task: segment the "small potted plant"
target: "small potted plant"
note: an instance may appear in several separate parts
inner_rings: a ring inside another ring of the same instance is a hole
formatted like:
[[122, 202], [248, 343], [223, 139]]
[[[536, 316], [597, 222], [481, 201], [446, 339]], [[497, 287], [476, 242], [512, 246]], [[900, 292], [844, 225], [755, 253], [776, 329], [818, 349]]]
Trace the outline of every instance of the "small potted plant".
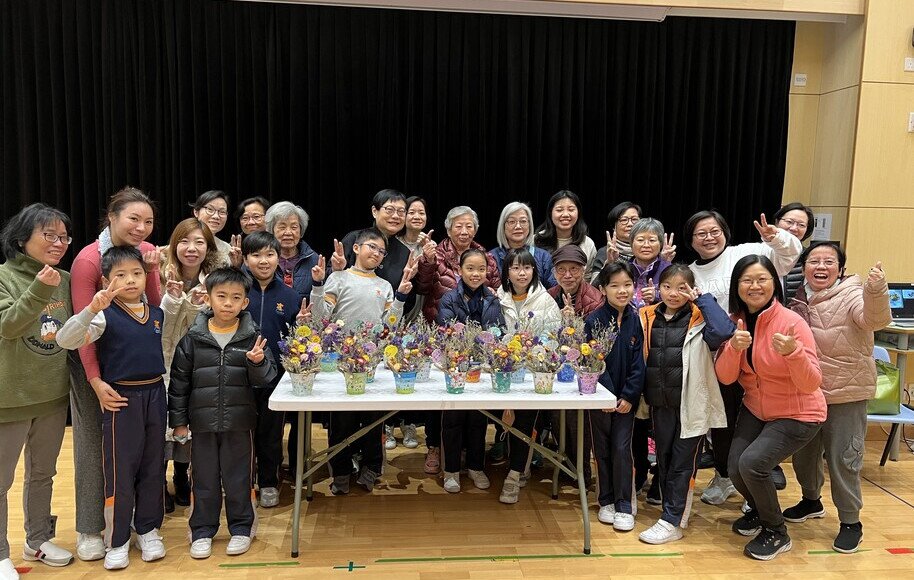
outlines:
[[359, 395], [364, 394], [369, 370], [376, 364], [378, 349], [375, 343], [365, 338], [357, 332], [352, 332], [344, 338], [339, 349], [338, 370], [344, 374], [347, 395]]
[[606, 367], [605, 358], [612, 349], [617, 333], [611, 329], [603, 328], [596, 328], [593, 332], [590, 340], [580, 343], [577, 347], [569, 350], [567, 358], [572, 364], [578, 376], [578, 386], [580, 394], [595, 394], [600, 375], [604, 372]]
[[477, 341], [481, 345], [481, 349], [491, 376], [493, 391], [499, 393], [509, 393], [512, 380], [512, 374], [523, 368], [524, 360], [524, 346], [521, 337], [517, 334], [498, 336], [499, 330], [495, 328], [480, 333]]
[[575, 382], [575, 372], [571, 361], [567, 360], [567, 356], [571, 349], [577, 349], [577, 346], [584, 340], [585, 332], [585, 322], [583, 317], [579, 316], [575, 316], [564, 319], [562, 326], [557, 334], [556, 339], [559, 345], [559, 352], [563, 359], [563, 363], [558, 370], [556, 379], [560, 382]]
[[417, 328], [410, 326], [401, 329], [390, 335], [388, 344], [384, 347], [383, 352], [385, 363], [394, 374], [396, 393], [401, 394], [410, 394], [414, 392], [418, 369], [423, 359], [423, 350], [424, 345], [420, 343], [420, 336], [414, 332]]
[[305, 396], [311, 394], [316, 373], [320, 370], [320, 362], [323, 354], [320, 334], [306, 324], [294, 326], [288, 335], [278, 342], [282, 367], [290, 374], [293, 396]]
[[335, 372], [337, 369], [337, 362], [340, 356], [338, 350], [344, 337], [344, 323], [341, 319], [333, 321], [328, 319], [321, 320], [320, 341], [323, 353], [320, 363], [320, 369], [325, 372]]
[[436, 340], [437, 346], [432, 355], [432, 362], [445, 373], [446, 387], [447, 392], [451, 394], [460, 394], [464, 392], [466, 380], [466, 375], [475, 345], [470, 332], [465, 332], [466, 325], [458, 322], [443, 327], [439, 327]]
[[563, 358], [559, 351], [559, 345], [555, 337], [548, 337], [544, 339], [538, 337], [534, 344], [526, 354], [526, 367], [534, 374], [534, 391], [539, 394], [551, 394], [553, 390], [553, 384], [558, 370], [563, 363]]

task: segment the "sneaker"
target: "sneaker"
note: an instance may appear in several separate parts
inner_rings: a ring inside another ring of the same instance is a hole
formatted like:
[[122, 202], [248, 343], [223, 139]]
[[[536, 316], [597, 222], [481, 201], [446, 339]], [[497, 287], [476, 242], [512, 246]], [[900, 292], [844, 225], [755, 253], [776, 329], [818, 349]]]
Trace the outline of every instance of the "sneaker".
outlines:
[[699, 454], [697, 461], [696, 469], [706, 469], [713, 468], [715, 465], [713, 453], [706, 448]]
[[507, 459], [507, 452], [505, 440], [498, 437], [487, 453], [487, 458], [490, 464], [495, 464], [503, 462]]
[[839, 532], [833, 543], [833, 550], [842, 553], [848, 554], [856, 552], [859, 548], [863, 536], [862, 527], [862, 523], [859, 522], [854, 524], [849, 524], [841, 523]]
[[79, 559], [83, 561], [95, 561], [106, 557], [106, 550], [103, 538], [100, 534], [89, 534], [77, 533], [76, 553]]
[[614, 516], [613, 521], [613, 528], [617, 531], [631, 531], [634, 527], [635, 520], [632, 514], [617, 511]]
[[164, 494], [164, 510], [166, 514], [170, 514], [174, 512], [176, 508], [174, 499], [172, 495], [167, 491], [167, 485]]
[[500, 503], [511, 504], [517, 503], [519, 498], [520, 484], [520, 473], [511, 469], [508, 473], [504, 481], [499, 499]]
[[779, 465], [772, 470], [771, 474], [771, 478], [777, 491], [784, 490], [787, 486], [787, 481], [786, 476], [781, 466]]
[[385, 449], [392, 450], [396, 448], [397, 444], [395, 437], [393, 433], [393, 426], [389, 425], [384, 425], [385, 439]]
[[260, 500], [259, 505], [263, 508], [271, 508], [277, 506], [279, 501], [279, 493], [277, 488], [273, 487], [268, 487], [260, 490]]
[[19, 580], [19, 575], [10, 558], [0, 560], [0, 580]]
[[781, 553], [788, 551], [793, 547], [789, 536], [786, 532], [786, 527], [783, 531], [772, 529], [767, 527], [763, 527], [760, 533], [752, 540], [747, 544], [744, 550], [745, 554], [755, 559], [767, 561], [771, 560]]
[[200, 539], [193, 541], [190, 548], [190, 554], [193, 559], [205, 559], [211, 556], [212, 550], [212, 538], [200, 538]]
[[483, 490], [490, 488], [490, 481], [486, 475], [483, 470], [476, 470], [468, 469], [468, 476], [473, 482], [476, 488]]
[[732, 524], [732, 530], [744, 536], [752, 536], [760, 532], [762, 526], [759, 515], [757, 510], [751, 509]]
[[751, 508], [750, 507], [748, 503], [748, 501], [744, 501], [740, 509], [741, 513], [745, 514], [749, 512]]
[[530, 469], [527, 469], [524, 473], [519, 476], [518, 484], [520, 488], [524, 488], [528, 483], [532, 476]]
[[424, 468], [425, 473], [432, 475], [439, 473], [440, 469], [440, 447], [428, 447]]
[[233, 535], [230, 540], [226, 548], [226, 555], [231, 556], [241, 555], [247, 552], [251, 548], [252, 539], [250, 536], [238, 535]]
[[544, 459], [541, 453], [535, 450], [531, 459], [531, 467], [537, 469], [543, 466]]
[[656, 522], [652, 527], [644, 531], [639, 534], [639, 540], [649, 544], [657, 545], [679, 540], [683, 537], [682, 531], [679, 526], [675, 526], [661, 519]]
[[409, 449], [414, 449], [419, 446], [419, 442], [417, 438], [417, 430], [415, 424], [409, 424], [402, 427], [403, 435], [403, 446]]
[[651, 484], [646, 496], [646, 503], [653, 505], [662, 505], [662, 498], [659, 481], [659, 477], [655, 475], [652, 479]]
[[23, 559], [27, 561], [40, 561], [52, 567], [61, 567], [66, 566], [73, 561], [73, 554], [65, 549], [61, 548], [49, 541], [44, 541], [37, 550], [33, 550], [26, 544], [23, 549]]
[[602, 523], [613, 526], [616, 512], [613, 503], [605, 506], [601, 506], [598, 513], [598, 520]]
[[362, 485], [369, 492], [373, 491], [376, 482], [378, 478], [378, 474], [366, 466], [364, 466], [358, 479], [357, 480], [357, 484]]
[[461, 490], [459, 479], [459, 474], [455, 472], [444, 472], [444, 488], [447, 492], [452, 493], [459, 493]]
[[125, 569], [129, 564], [129, 554], [130, 542], [128, 541], [121, 546], [109, 549], [104, 558], [104, 568], [108, 570]]
[[350, 475], [344, 475], [334, 476], [333, 481], [330, 486], [330, 490], [333, 495], [344, 495], [349, 493], [350, 485]]
[[142, 560], [146, 562], [154, 561], [163, 558], [166, 552], [162, 537], [158, 534], [158, 529], [154, 529], [144, 534], [137, 534], [136, 541], [136, 546], [142, 553]]
[[720, 505], [727, 501], [728, 498], [737, 493], [735, 488], [729, 478], [725, 478], [715, 473], [715, 476], [701, 495], [701, 501], [710, 505]]
[[823, 505], [821, 499], [813, 500], [802, 498], [798, 504], [784, 510], [783, 515], [785, 520], [792, 523], [801, 523], [811, 518], [824, 518], [826, 513]]

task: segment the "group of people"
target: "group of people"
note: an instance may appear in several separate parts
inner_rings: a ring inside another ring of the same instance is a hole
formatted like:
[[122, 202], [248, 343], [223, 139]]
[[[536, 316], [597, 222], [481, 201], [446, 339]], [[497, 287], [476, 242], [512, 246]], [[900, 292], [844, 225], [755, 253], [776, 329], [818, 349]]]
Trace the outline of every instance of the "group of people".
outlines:
[[[438, 324], [472, 321], [511, 329], [518, 320], [533, 320], [536, 333], [555, 333], [571, 315], [585, 316], [587, 336], [607, 327], [618, 335], [599, 383], [617, 397], [617, 407], [587, 414], [583, 430], [596, 461], [598, 520], [622, 532], [634, 529], [638, 493], [654, 473], [647, 501], [662, 505], [662, 516], [638, 537], [652, 545], [679, 540], [688, 524], [698, 456], [707, 438], [713, 450], [715, 475], [700, 499], [717, 506], [738, 493], [746, 500], [733, 531], [751, 538], [744, 552], [754, 558], [768, 560], [792, 547], [786, 525], [826, 515], [820, 496], [826, 462], [840, 525], [832, 546], [839, 552], [856, 552], [862, 538], [860, 477], [868, 400], [874, 393], [873, 331], [890, 323], [887, 283], [879, 262], [863, 277], [844, 273], [845, 251], [834, 242], [802, 244], [811, 235], [812, 211], [798, 202], [781, 207], [769, 224], [764, 215], [755, 223], [761, 242], [732, 245], [729, 225], [716, 210], [697, 211], [681, 232], [695, 261], [677, 264], [674, 234], [629, 201], [609, 211], [605, 245], [598, 249], [588, 233], [579, 196], [565, 189], [551, 196], [543, 223], [536, 227], [530, 206], [516, 201], [505, 205], [496, 225], [497, 246], [488, 251], [475, 240], [481, 222], [473, 208], [458, 205], [446, 213], [444, 238], [438, 243], [427, 228], [427, 201], [385, 188], [371, 200], [371, 224], [336, 240], [328, 261], [304, 241], [310, 216], [298, 205], [255, 197], [239, 203], [235, 215], [242, 233], [221, 241], [231, 204], [222, 191], [203, 192], [192, 205], [192, 216], [178, 223], [164, 248], [147, 242], [155, 224], [155, 204], [142, 191], [128, 186], [112, 196], [98, 238], [78, 252], [69, 273], [57, 267], [73, 242], [67, 214], [36, 202], [9, 219], [0, 236], [5, 263], [0, 264], [0, 490], [0, 579], [17, 578], [7, 539], [7, 497], [23, 447], [25, 452], [23, 559], [65, 567], [74, 555], [52, 542], [51, 490], [69, 408], [73, 421], [77, 557], [115, 569], [127, 567], [132, 537], [145, 562], [165, 557], [160, 529], [165, 511], [190, 504], [191, 557], [210, 556], [224, 496], [230, 536], [226, 554], [245, 554], [257, 529], [257, 509], [278, 505], [284, 417], [268, 408], [269, 396], [282, 374], [277, 345], [290, 326], [316, 316], [397, 324], [423, 318]], [[478, 412], [450, 411], [403, 416], [403, 445], [417, 448], [416, 424], [425, 424], [426, 473], [443, 475], [444, 490], [458, 494], [462, 466], [475, 487], [486, 489], [486, 419]], [[332, 494], [348, 494], [351, 478], [371, 492], [382, 470], [383, 448], [397, 447], [393, 423], [364, 436], [330, 461]], [[528, 445], [512, 438], [500, 502], [515, 503], [531, 475]], [[375, 413], [333, 412], [327, 425], [331, 445], [378, 419]], [[776, 490], [786, 484], [778, 465], [790, 457], [804, 498], [782, 512]], [[513, 426], [530, 434], [550, 418], [546, 411], [514, 411]], [[174, 461], [173, 496], [165, 483], [166, 462]], [[655, 441], [656, 466], [648, 462], [648, 436]]]

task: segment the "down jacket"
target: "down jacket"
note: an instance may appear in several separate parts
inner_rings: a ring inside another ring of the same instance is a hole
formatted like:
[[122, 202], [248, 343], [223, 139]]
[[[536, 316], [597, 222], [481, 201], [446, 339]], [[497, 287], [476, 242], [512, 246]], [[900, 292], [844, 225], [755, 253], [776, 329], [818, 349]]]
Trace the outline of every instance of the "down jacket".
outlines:
[[[439, 302], [448, 291], [455, 289], [460, 278], [459, 267], [460, 256], [450, 238], [445, 238], [436, 248], [436, 263], [429, 263], [424, 256], [419, 260], [416, 281], [418, 288], [418, 293], [427, 296], [423, 307], [423, 314], [429, 322], [434, 322], [438, 317]], [[486, 254], [487, 264], [487, 276], [486, 285], [496, 292], [501, 284], [501, 279], [497, 265], [491, 255]], [[481, 250], [485, 254], [485, 248], [476, 242], [472, 242], [470, 247]]]
[[239, 327], [230, 343], [222, 350], [207, 327], [213, 311], [208, 310], [198, 315], [187, 334], [179, 343], [173, 358], [169, 388], [169, 425], [174, 427], [187, 425], [193, 432], [221, 432], [254, 430], [257, 420], [257, 409], [253, 386], [269, 384], [276, 374], [276, 366], [270, 348], [265, 349], [264, 358], [258, 365], [251, 362], [246, 355], [258, 337], [259, 331], [249, 312], [243, 310], [239, 316]]
[[[454, 322], [466, 323], [469, 317], [469, 313], [466, 300], [464, 298], [464, 288], [462, 280], [459, 280], [456, 288], [446, 293], [440, 301], [440, 308], [437, 315], [436, 324], [443, 325]], [[496, 326], [504, 329], [505, 323], [498, 297], [493, 292], [486, 288], [483, 300], [483, 308], [480, 324], [485, 328]]]
[[527, 297], [520, 307], [520, 316], [527, 320], [519, 320], [518, 309], [511, 292], [500, 288], [497, 293], [508, 331], [510, 332], [517, 328], [519, 323], [522, 328], [529, 325], [531, 331], [537, 336], [549, 332], [558, 333], [562, 323], [562, 314], [555, 301], [548, 293], [541, 283], [537, 283], [535, 287], [528, 289]]
[[868, 400], [875, 395], [876, 370], [873, 358], [874, 332], [888, 325], [891, 321], [887, 284], [884, 280], [875, 287], [862, 284], [859, 276], [853, 275], [841, 281], [838, 285], [808, 297], [802, 285], [790, 303], [790, 308], [808, 321], [813, 334], [822, 374], [822, 390], [829, 405]]

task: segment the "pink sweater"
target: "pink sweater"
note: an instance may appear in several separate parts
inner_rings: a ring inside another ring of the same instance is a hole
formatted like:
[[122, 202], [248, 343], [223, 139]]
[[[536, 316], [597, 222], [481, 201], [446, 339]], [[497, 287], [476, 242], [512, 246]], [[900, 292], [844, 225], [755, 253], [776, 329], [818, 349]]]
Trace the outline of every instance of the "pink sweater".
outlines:
[[[79, 313], [90, 304], [96, 292], [101, 289], [101, 257], [99, 253], [99, 242], [97, 240], [91, 244], [83, 248], [75, 258], [71, 270], [71, 294], [74, 313]], [[80, 356], [88, 381], [101, 376], [95, 343], [91, 343], [79, 349]], [[161, 291], [158, 268], [147, 272], [147, 278], [145, 294], [150, 304], [159, 306], [161, 301]], [[143, 253], [157, 249], [154, 245], [143, 241], [138, 248]]]
[[[746, 351], [736, 351], [726, 342], [720, 351], [715, 366], [717, 377], [722, 383], [729, 384], [739, 381], [745, 390], [743, 403], [759, 420], [768, 421], [787, 418], [805, 422], [822, 422], [826, 419], [827, 407], [821, 388], [822, 378], [813, 335], [807, 323], [797, 314], [787, 309], [776, 300], [758, 316], [754, 333], [752, 337], [753, 365], [748, 364]], [[795, 325], [796, 349], [790, 355], [784, 356], [775, 351], [771, 343], [774, 333], [788, 334], [791, 325]]]

